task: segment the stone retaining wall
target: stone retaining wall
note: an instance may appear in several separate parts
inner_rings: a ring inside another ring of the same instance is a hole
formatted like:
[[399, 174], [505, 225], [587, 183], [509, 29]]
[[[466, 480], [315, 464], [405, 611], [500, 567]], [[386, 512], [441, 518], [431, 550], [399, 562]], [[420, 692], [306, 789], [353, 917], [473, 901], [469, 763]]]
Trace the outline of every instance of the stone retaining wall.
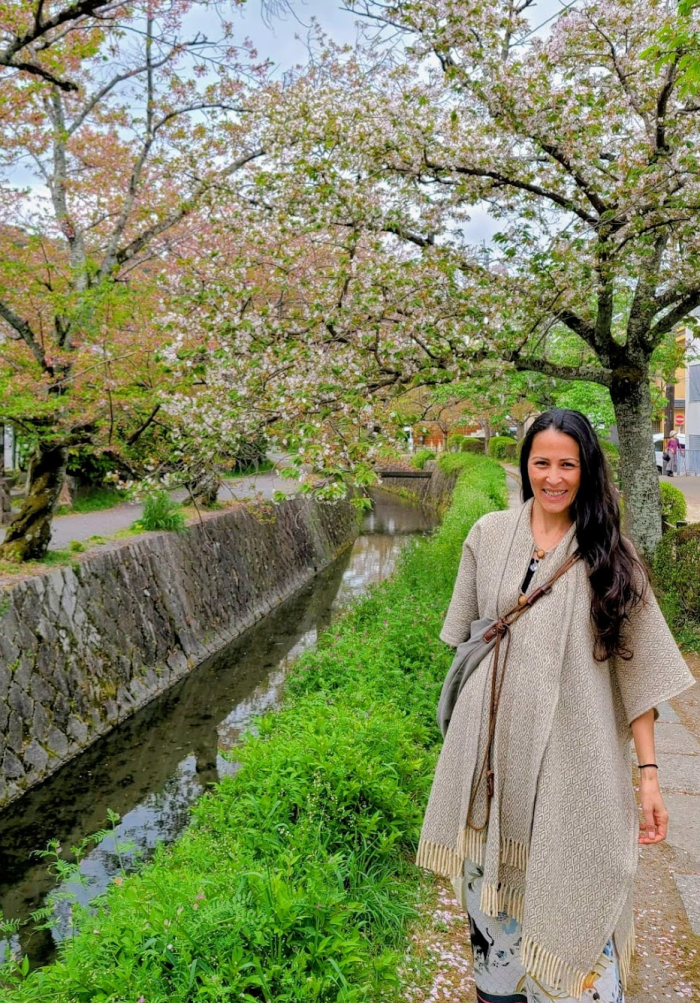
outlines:
[[241, 508], [212, 516], [180, 533], [151, 534], [83, 556], [75, 565], [30, 578], [0, 591], [0, 809], [163, 691], [303, 585], [356, 535], [359, 521], [350, 504], [324, 505], [298, 498], [266, 509]]

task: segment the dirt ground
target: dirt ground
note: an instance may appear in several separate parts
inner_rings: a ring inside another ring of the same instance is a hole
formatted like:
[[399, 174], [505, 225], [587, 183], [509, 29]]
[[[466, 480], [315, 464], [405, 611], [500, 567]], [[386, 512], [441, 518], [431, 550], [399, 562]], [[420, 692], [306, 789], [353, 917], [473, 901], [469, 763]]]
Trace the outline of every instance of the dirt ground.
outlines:
[[[645, 848], [641, 853], [636, 890], [637, 956], [630, 985], [626, 994], [626, 1003], [655, 1003], [666, 1000], [700, 1000], [700, 938], [692, 933], [669, 866], [672, 858], [671, 848], [665, 844]], [[468, 920], [456, 902], [450, 882], [440, 880], [435, 900], [426, 909], [413, 937], [410, 968], [416, 969], [416, 976], [410, 979], [405, 994], [406, 1003], [470, 1003], [476, 998], [472, 973]], [[700, 688], [696, 687], [672, 703], [681, 720], [700, 740]], [[700, 658], [690, 655], [687, 661], [700, 681]]]

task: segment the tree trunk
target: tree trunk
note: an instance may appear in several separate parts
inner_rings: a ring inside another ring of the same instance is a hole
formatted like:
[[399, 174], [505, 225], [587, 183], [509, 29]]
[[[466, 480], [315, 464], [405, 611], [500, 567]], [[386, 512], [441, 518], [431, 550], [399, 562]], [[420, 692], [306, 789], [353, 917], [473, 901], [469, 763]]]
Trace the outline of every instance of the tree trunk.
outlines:
[[195, 482], [190, 489], [194, 501], [206, 508], [213, 507], [217, 501], [220, 482], [219, 476], [215, 472], [209, 471], [203, 471], [197, 478]]
[[8, 527], [3, 544], [0, 548], [0, 558], [18, 561], [41, 559], [45, 554], [51, 538], [51, 522], [64, 479], [67, 461], [67, 453], [64, 447], [55, 447], [47, 449], [40, 448], [31, 463], [27, 495], [20, 511]]
[[650, 560], [662, 536], [661, 498], [652, 435], [652, 412], [648, 373], [644, 372], [631, 376], [615, 377], [610, 390], [618, 428], [620, 458], [619, 463], [620, 481], [625, 503], [625, 528], [640, 553]]

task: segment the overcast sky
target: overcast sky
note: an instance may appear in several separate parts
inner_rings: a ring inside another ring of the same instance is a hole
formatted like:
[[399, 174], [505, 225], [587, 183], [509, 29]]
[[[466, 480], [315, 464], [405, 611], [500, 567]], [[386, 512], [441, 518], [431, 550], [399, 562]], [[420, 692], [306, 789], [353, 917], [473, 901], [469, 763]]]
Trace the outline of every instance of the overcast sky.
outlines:
[[[236, 17], [240, 20], [242, 33], [250, 37], [255, 43], [261, 56], [268, 56], [282, 72], [297, 63], [305, 63], [304, 39], [312, 19], [316, 19], [335, 42], [354, 42], [360, 17], [343, 9], [339, 0], [290, 0], [291, 13], [270, 18], [267, 26], [261, 14], [262, 5], [261, 0], [247, 0], [245, 6]], [[578, 0], [538, 0], [527, 14], [534, 28], [569, 6], [574, 6]]]

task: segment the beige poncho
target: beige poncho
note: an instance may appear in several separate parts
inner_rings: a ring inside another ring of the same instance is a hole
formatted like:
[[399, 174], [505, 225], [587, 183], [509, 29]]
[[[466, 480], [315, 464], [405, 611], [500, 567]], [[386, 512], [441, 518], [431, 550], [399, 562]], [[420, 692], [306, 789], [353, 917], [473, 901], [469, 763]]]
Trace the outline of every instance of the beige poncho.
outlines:
[[[495, 790], [487, 836], [465, 825], [476, 762], [481, 762], [488, 711], [487, 679], [493, 655], [485, 659], [467, 682], [457, 704], [438, 763], [418, 849], [417, 864], [449, 878], [462, 875], [465, 858], [485, 867], [481, 908], [489, 916], [505, 910], [523, 922], [522, 961], [529, 975], [578, 999], [607, 941], [613, 934], [625, 983], [634, 949], [632, 891], [638, 853], [638, 818], [631, 780], [630, 721], [694, 684], [650, 589], [645, 602], [633, 611], [626, 636], [634, 658], [596, 662], [590, 612], [591, 593], [584, 561], [579, 561], [513, 627], [508, 669], [499, 707], [494, 751]], [[512, 511], [487, 514], [474, 525], [465, 542], [459, 572], [441, 638], [454, 647], [467, 638], [472, 620], [498, 616], [515, 606], [534, 545], [530, 524], [531, 501]], [[577, 547], [574, 527], [540, 563], [531, 587], [544, 583]], [[484, 818], [485, 795], [477, 800], [474, 825]]]

